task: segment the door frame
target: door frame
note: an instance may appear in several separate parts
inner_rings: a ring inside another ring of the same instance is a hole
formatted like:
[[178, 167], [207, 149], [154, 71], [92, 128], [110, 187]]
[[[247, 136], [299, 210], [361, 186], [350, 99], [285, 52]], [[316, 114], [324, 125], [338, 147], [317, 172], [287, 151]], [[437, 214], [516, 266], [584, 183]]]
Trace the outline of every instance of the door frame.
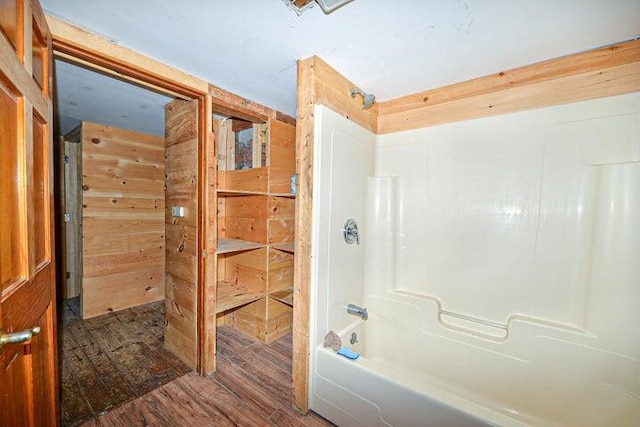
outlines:
[[198, 143], [198, 187], [197, 202], [198, 206], [197, 267], [198, 276], [196, 286], [197, 371], [202, 374], [209, 374], [215, 371], [215, 353], [216, 321], [207, 323], [216, 307], [207, 307], [215, 303], [216, 284], [207, 286], [207, 278], [215, 278], [216, 267], [215, 247], [216, 227], [209, 227], [210, 205], [215, 216], [216, 196], [211, 186], [217, 179], [215, 140], [212, 130], [212, 116], [214, 112], [258, 121], [270, 118], [295, 125], [295, 119], [270, 108], [241, 97], [158, 61], [116, 44], [111, 41], [49, 15], [45, 15], [52, 35], [54, 56], [85, 66], [185, 100], [197, 100], [199, 120]]
[[[198, 184], [197, 188], [198, 224], [197, 254], [204, 255], [206, 246], [206, 230], [204, 220], [206, 214], [207, 152], [210, 137], [212, 105], [208, 82], [196, 78], [169, 66], [111, 42], [49, 15], [45, 16], [51, 31], [53, 43], [53, 55], [87, 67], [181, 99], [190, 100], [197, 100], [199, 120], [198, 133]], [[203, 372], [205, 317], [205, 297], [206, 257], [198, 256], [197, 266], [198, 276], [196, 286], [197, 316], [196, 322], [197, 336], [197, 362], [196, 371]]]

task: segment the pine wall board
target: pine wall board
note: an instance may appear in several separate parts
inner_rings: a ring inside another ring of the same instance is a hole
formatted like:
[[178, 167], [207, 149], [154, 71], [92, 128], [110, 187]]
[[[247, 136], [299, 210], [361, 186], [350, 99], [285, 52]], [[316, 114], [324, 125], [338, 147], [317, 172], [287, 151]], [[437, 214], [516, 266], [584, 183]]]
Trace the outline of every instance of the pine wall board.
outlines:
[[[197, 101], [186, 101], [178, 99], [171, 102], [165, 107], [166, 145], [165, 160], [166, 186], [165, 203], [166, 207], [163, 220], [166, 231], [166, 279], [166, 315], [165, 346], [193, 369], [198, 366], [198, 333], [197, 326], [198, 304], [198, 178], [198, 110]], [[184, 217], [173, 217], [171, 207], [184, 207]]]
[[164, 138], [96, 124], [85, 122], [81, 124], [82, 146], [82, 244], [83, 251], [82, 286], [82, 317], [87, 318], [163, 299], [165, 295], [165, 229], [164, 225], [165, 187]]

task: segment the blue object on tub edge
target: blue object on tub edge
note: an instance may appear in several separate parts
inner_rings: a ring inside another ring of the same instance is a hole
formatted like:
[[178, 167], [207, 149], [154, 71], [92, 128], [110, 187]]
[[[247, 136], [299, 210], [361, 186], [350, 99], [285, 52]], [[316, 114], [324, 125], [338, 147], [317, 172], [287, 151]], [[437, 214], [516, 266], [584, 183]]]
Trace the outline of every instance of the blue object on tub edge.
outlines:
[[345, 347], [341, 347], [337, 352], [337, 354], [338, 354], [352, 360], [356, 360], [360, 355], [359, 353], [351, 350]]

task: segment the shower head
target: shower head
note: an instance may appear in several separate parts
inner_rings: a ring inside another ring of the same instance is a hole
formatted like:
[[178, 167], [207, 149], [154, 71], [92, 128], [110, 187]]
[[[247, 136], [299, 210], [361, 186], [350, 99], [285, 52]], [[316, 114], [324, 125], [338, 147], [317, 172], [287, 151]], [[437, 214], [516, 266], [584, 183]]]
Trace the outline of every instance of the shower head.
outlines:
[[363, 98], [363, 109], [367, 109], [369, 108], [374, 104], [375, 100], [375, 95], [367, 93], [357, 88], [351, 88], [350, 90], [350, 94], [353, 99], [358, 94], [360, 94]]

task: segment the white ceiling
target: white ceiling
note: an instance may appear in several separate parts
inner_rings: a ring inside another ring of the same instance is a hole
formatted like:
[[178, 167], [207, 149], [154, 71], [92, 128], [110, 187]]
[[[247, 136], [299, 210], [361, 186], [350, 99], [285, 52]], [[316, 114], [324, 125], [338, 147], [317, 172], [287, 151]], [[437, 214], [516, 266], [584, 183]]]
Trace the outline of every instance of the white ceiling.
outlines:
[[194, 75], [237, 94], [294, 116], [296, 104], [296, 60], [317, 54], [365, 91], [374, 93], [379, 101], [385, 100], [637, 37], [640, 33], [640, 0], [357, 0], [326, 16], [319, 7], [314, 7], [298, 16], [280, 0], [121, 0], [99, 1], [73, 0], [41, 0], [44, 9], [53, 15], [111, 39], [115, 42]]
[[60, 134], [64, 135], [75, 127], [82, 121], [86, 121], [108, 125], [156, 135], [164, 135], [164, 105], [174, 99], [111, 77], [57, 59], [55, 63], [56, 111], [59, 122]]

